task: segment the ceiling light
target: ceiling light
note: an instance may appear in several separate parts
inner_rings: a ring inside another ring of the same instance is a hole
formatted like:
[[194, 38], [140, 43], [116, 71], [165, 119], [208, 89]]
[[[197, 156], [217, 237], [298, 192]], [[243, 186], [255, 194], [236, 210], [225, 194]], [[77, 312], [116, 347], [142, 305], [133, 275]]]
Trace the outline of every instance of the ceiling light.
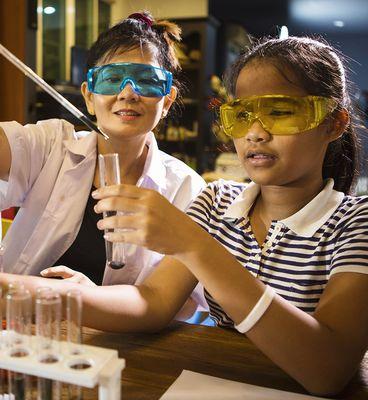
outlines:
[[49, 6], [47, 7], [45, 7], [43, 11], [45, 12], [43, 13], [50, 15], [48, 14], [52, 14], [56, 12], [56, 11], [55, 7]]
[[279, 36], [279, 39], [282, 40], [287, 39], [289, 36], [289, 34], [287, 26], [283, 25], [281, 28]]
[[340, 20], [335, 20], [334, 22], [333, 20], [333, 25], [340, 28], [344, 27], [345, 24], [344, 21]]

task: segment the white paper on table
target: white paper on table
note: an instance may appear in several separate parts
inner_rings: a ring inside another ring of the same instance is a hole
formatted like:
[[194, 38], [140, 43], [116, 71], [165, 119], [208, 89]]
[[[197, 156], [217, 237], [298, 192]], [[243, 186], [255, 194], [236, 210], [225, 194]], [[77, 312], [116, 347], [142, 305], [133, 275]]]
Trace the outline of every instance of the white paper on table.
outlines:
[[323, 398], [305, 395], [268, 388], [228, 380], [198, 373], [186, 370], [183, 370], [181, 374], [163, 395], [160, 400], [178, 400], [182, 399], [189, 400], [239, 400], [243, 399], [250, 400], [319, 400]]

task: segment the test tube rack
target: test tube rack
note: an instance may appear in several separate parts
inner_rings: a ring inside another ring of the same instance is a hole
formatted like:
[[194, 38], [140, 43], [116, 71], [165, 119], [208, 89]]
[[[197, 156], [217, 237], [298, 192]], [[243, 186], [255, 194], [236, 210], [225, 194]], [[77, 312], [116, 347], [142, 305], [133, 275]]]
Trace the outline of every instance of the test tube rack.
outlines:
[[95, 388], [98, 384], [98, 400], [120, 400], [121, 396], [121, 382], [120, 384], [121, 372], [125, 366], [125, 360], [118, 358], [118, 352], [115, 350], [83, 344], [78, 345], [80, 350], [77, 354], [71, 354], [70, 349], [70, 343], [63, 341], [59, 342], [60, 353], [57, 355], [58, 359], [55, 363], [46, 363], [41, 361], [37, 352], [37, 340], [41, 340], [35, 336], [31, 336], [30, 341], [30, 348], [26, 349], [28, 354], [21, 357], [14, 356], [14, 347], [10, 348], [7, 345], [7, 340], [8, 332], [4, 330], [2, 333], [0, 352], [0, 369], [4, 369], [16, 372], [71, 384], [89, 388]]

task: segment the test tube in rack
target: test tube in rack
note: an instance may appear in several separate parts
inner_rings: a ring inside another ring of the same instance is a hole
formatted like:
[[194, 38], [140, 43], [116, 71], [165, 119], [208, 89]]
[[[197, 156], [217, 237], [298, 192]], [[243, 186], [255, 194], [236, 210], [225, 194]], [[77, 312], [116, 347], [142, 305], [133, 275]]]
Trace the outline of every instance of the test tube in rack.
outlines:
[[[67, 329], [67, 341], [70, 355], [80, 355], [83, 353], [81, 343], [82, 345], [82, 296], [80, 290], [71, 290], [67, 292], [66, 299], [66, 307]], [[76, 400], [82, 400], [82, 387], [75, 385], [68, 385], [68, 393], [69, 399]], [[82, 363], [74, 365], [76, 369], [82, 369], [90, 366]]]
[[27, 355], [30, 347], [31, 333], [32, 309], [32, 298], [30, 292], [20, 285], [18, 289], [14, 289], [8, 292], [6, 296], [6, 315], [7, 337], [6, 346], [13, 357], [23, 357]]
[[[48, 288], [44, 288], [37, 291], [35, 311], [36, 311], [36, 331], [39, 362], [46, 364], [52, 364], [59, 361], [60, 353], [60, 333], [61, 311], [61, 296], [53, 290]], [[37, 387], [38, 400], [59, 400], [61, 396], [61, 387], [60, 382], [42, 378], [38, 378]]]
[[[18, 358], [23, 358], [29, 354], [31, 343], [31, 330], [32, 308], [32, 298], [30, 292], [24, 288], [22, 284], [17, 285], [12, 285], [6, 296], [6, 305], [7, 339], [5, 345], [6, 350], [11, 357]], [[8, 373], [8, 395], [16, 400], [31, 400], [31, 385], [30, 378], [27, 374], [10, 371]]]
[[[38, 378], [38, 382], [57, 382], [60, 388], [62, 382], [71, 385], [93, 388], [98, 386], [98, 400], [121, 400], [121, 373], [125, 365], [125, 360], [119, 358], [116, 350], [93, 346], [80, 344], [78, 354], [71, 354], [70, 342], [58, 340], [57, 345], [47, 340], [48, 332], [50, 337], [58, 337], [51, 332], [61, 332], [57, 329], [50, 327], [47, 321], [54, 320], [58, 323], [61, 312], [52, 300], [54, 298], [57, 305], [59, 297], [51, 288], [38, 288], [36, 299], [36, 335], [31, 335], [29, 342], [30, 346], [27, 353], [15, 354], [7, 345], [8, 341], [13, 335], [6, 330], [0, 331], [0, 371], [10, 371], [10, 376], [17, 378], [1, 391], [0, 387], [0, 399], [18, 400], [28, 400], [27, 382], [22, 379], [30, 375]], [[39, 298], [48, 300], [54, 310], [51, 314], [56, 316], [47, 317], [47, 311], [40, 326], [49, 328], [37, 329], [37, 321], [40, 325], [40, 311], [45, 309], [40, 306], [46, 301]], [[54, 390], [54, 386], [46, 385], [46, 393], [38, 391], [38, 399], [46, 400], [58, 398], [60, 392]], [[8, 295], [24, 291], [23, 285], [14, 283], [9, 289]], [[51, 362], [45, 362], [44, 355]], [[15, 345], [20, 345], [20, 341], [16, 341]], [[0, 304], [4, 300], [0, 298]], [[15, 392], [15, 396], [9, 389]], [[74, 297], [79, 297], [76, 293]], [[50, 344], [45, 346], [45, 342]]]

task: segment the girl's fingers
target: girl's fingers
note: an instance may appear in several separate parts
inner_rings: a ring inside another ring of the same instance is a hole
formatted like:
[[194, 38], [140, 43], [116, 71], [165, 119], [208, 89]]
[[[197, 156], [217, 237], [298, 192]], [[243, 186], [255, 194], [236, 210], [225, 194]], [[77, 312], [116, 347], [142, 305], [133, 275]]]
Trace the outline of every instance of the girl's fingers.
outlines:
[[98, 201], [93, 210], [97, 213], [101, 213], [105, 211], [120, 211], [128, 213], [133, 213], [142, 210], [144, 207], [144, 203], [139, 200], [135, 199], [120, 197], [108, 197]]
[[133, 231], [133, 230], [128, 231], [128, 230], [123, 232], [117, 231], [104, 233], [104, 239], [113, 242], [122, 242], [139, 245], [143, 245], [145, 244], [142, 233], [138, 230]]
[[109, 229], [123, 229], [131, 231], [138, 229], [142, 226], [141, 219], [134, 215], [114, 215], [116, 216], [107, 217], [102, 219], [98, 221], [97, 225], [98, 229], [102, 230]]
[[148, 189], [139, 188], [133, 185], [119, 184], [121, 185], [114, 185], [102, 187], [92, 192], [92, 197], [96, 199], [102, 199], [108, 197], [120, 196], [125, 197], [132, 198], [136, 199], [144, 196]]

